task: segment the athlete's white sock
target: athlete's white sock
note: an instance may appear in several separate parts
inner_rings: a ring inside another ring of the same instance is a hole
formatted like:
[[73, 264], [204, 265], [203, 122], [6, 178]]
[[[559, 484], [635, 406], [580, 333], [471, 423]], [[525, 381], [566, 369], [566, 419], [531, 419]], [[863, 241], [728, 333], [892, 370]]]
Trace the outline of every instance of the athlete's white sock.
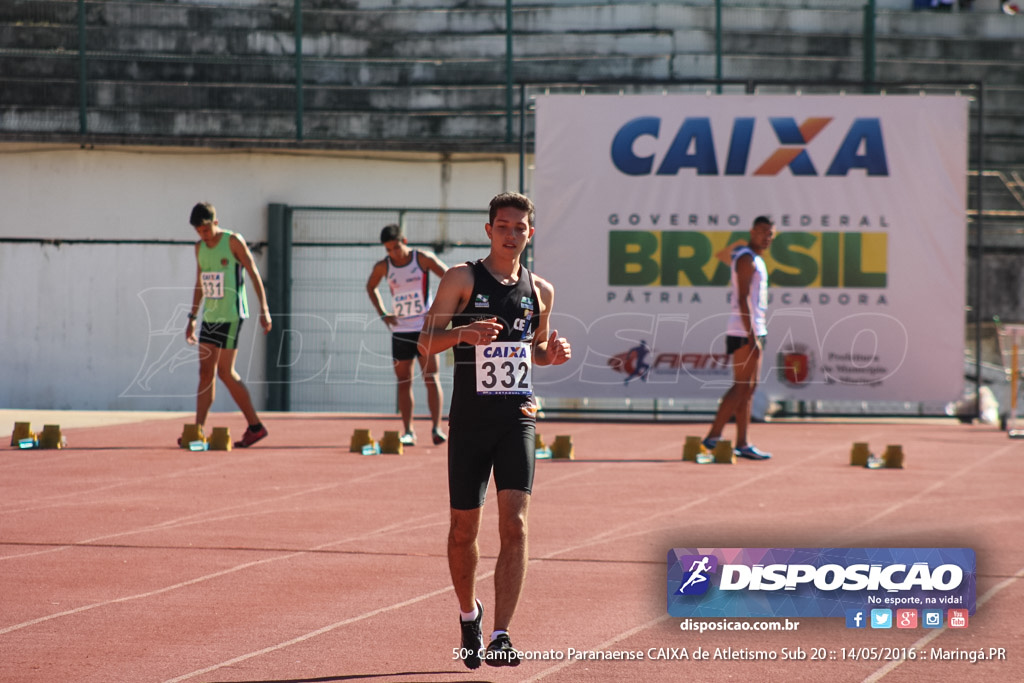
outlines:
[[492, 642], [500, 635], [507, 635], [507, 631], [505, 630], [496, 630], [494, 631], [493, 631], [490, 638], [491, 642]]
[[472, 612], [462, 612], [460, 609], [460, 616], [462, 621], [467, 622], [475, 621], [479, 615], [478, 605], [474, 604], [474, 608]]

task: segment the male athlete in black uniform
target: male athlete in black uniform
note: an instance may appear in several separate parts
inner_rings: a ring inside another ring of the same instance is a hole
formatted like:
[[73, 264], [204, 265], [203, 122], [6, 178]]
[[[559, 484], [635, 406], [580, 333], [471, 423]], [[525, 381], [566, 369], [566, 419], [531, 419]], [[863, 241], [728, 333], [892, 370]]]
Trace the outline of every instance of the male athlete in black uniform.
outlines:
[[547, 328], [555, 291], [550, 283], [523, 268], [519, 260], [534, 231], [534, 207], [530, 199], [518, 193], [504, 193], [492, 198], [486, 233], [491, 242], [490, 254], [480, 261], [453, 266], [442, 278], [419, 339], [420, 354], [429, 355], [454, 347], [455, 365], [449, 424], [449, 449], [448, 458], [451, 522], [448, 540], [449, 566], [461, 613], [461, 657], [471, 670], [481, 666], [483, 605], [476, 597], [475, 579], [479, 555], [477, 540], [485, 495], [492, 468], [498, 497], [500, 549], [496, 564], [494, 632], [483, 658], [491, 666], [517, 666], [521, 660], [507, 633], [523, 587], [527, 562], [527, 515], [534, 474], [536, 405], [532, 388], [532, 366], [564, 364], [572, 356], [568, 341]]

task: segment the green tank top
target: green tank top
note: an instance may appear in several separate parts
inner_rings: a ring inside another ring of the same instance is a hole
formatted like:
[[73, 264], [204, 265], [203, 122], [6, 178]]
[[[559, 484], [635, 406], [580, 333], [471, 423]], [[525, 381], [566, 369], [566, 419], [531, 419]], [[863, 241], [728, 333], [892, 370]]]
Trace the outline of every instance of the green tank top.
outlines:
[[224, 229], [217, 245], [210, 249], [203, 240], [199, 242], [198, 258], [200, 277], [204, 298], [203, 322], [232, 322], [249, 317], [244, 280], [244, 269], [231, 252], [230, 244], [231, 236], [237, 234]]

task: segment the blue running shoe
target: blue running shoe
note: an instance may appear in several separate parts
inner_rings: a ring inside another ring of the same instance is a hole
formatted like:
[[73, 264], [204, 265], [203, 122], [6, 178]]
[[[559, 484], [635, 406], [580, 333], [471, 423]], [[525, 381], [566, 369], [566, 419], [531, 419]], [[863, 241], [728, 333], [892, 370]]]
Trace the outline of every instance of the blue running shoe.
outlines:
[[709, 437], [702, 440], [702, 446], [709, 451], [713, 451], [717, 443], [721, 439], [714, 437]]
[[755, 460], [766, 460], [772, 458], [771, 453], [765, 452], [758, 449], [752, 445], [748, 445], [734, 450], [735, 454], [739, 457]]

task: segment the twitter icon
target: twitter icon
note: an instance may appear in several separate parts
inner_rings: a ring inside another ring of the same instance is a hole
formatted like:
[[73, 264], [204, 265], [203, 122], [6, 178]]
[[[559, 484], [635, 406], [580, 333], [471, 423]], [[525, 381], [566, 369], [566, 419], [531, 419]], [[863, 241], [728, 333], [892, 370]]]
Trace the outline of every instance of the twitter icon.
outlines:
[[892, 629], [892, 611], [889, 609], [871, 609], [871, 627], [875, 629]]

